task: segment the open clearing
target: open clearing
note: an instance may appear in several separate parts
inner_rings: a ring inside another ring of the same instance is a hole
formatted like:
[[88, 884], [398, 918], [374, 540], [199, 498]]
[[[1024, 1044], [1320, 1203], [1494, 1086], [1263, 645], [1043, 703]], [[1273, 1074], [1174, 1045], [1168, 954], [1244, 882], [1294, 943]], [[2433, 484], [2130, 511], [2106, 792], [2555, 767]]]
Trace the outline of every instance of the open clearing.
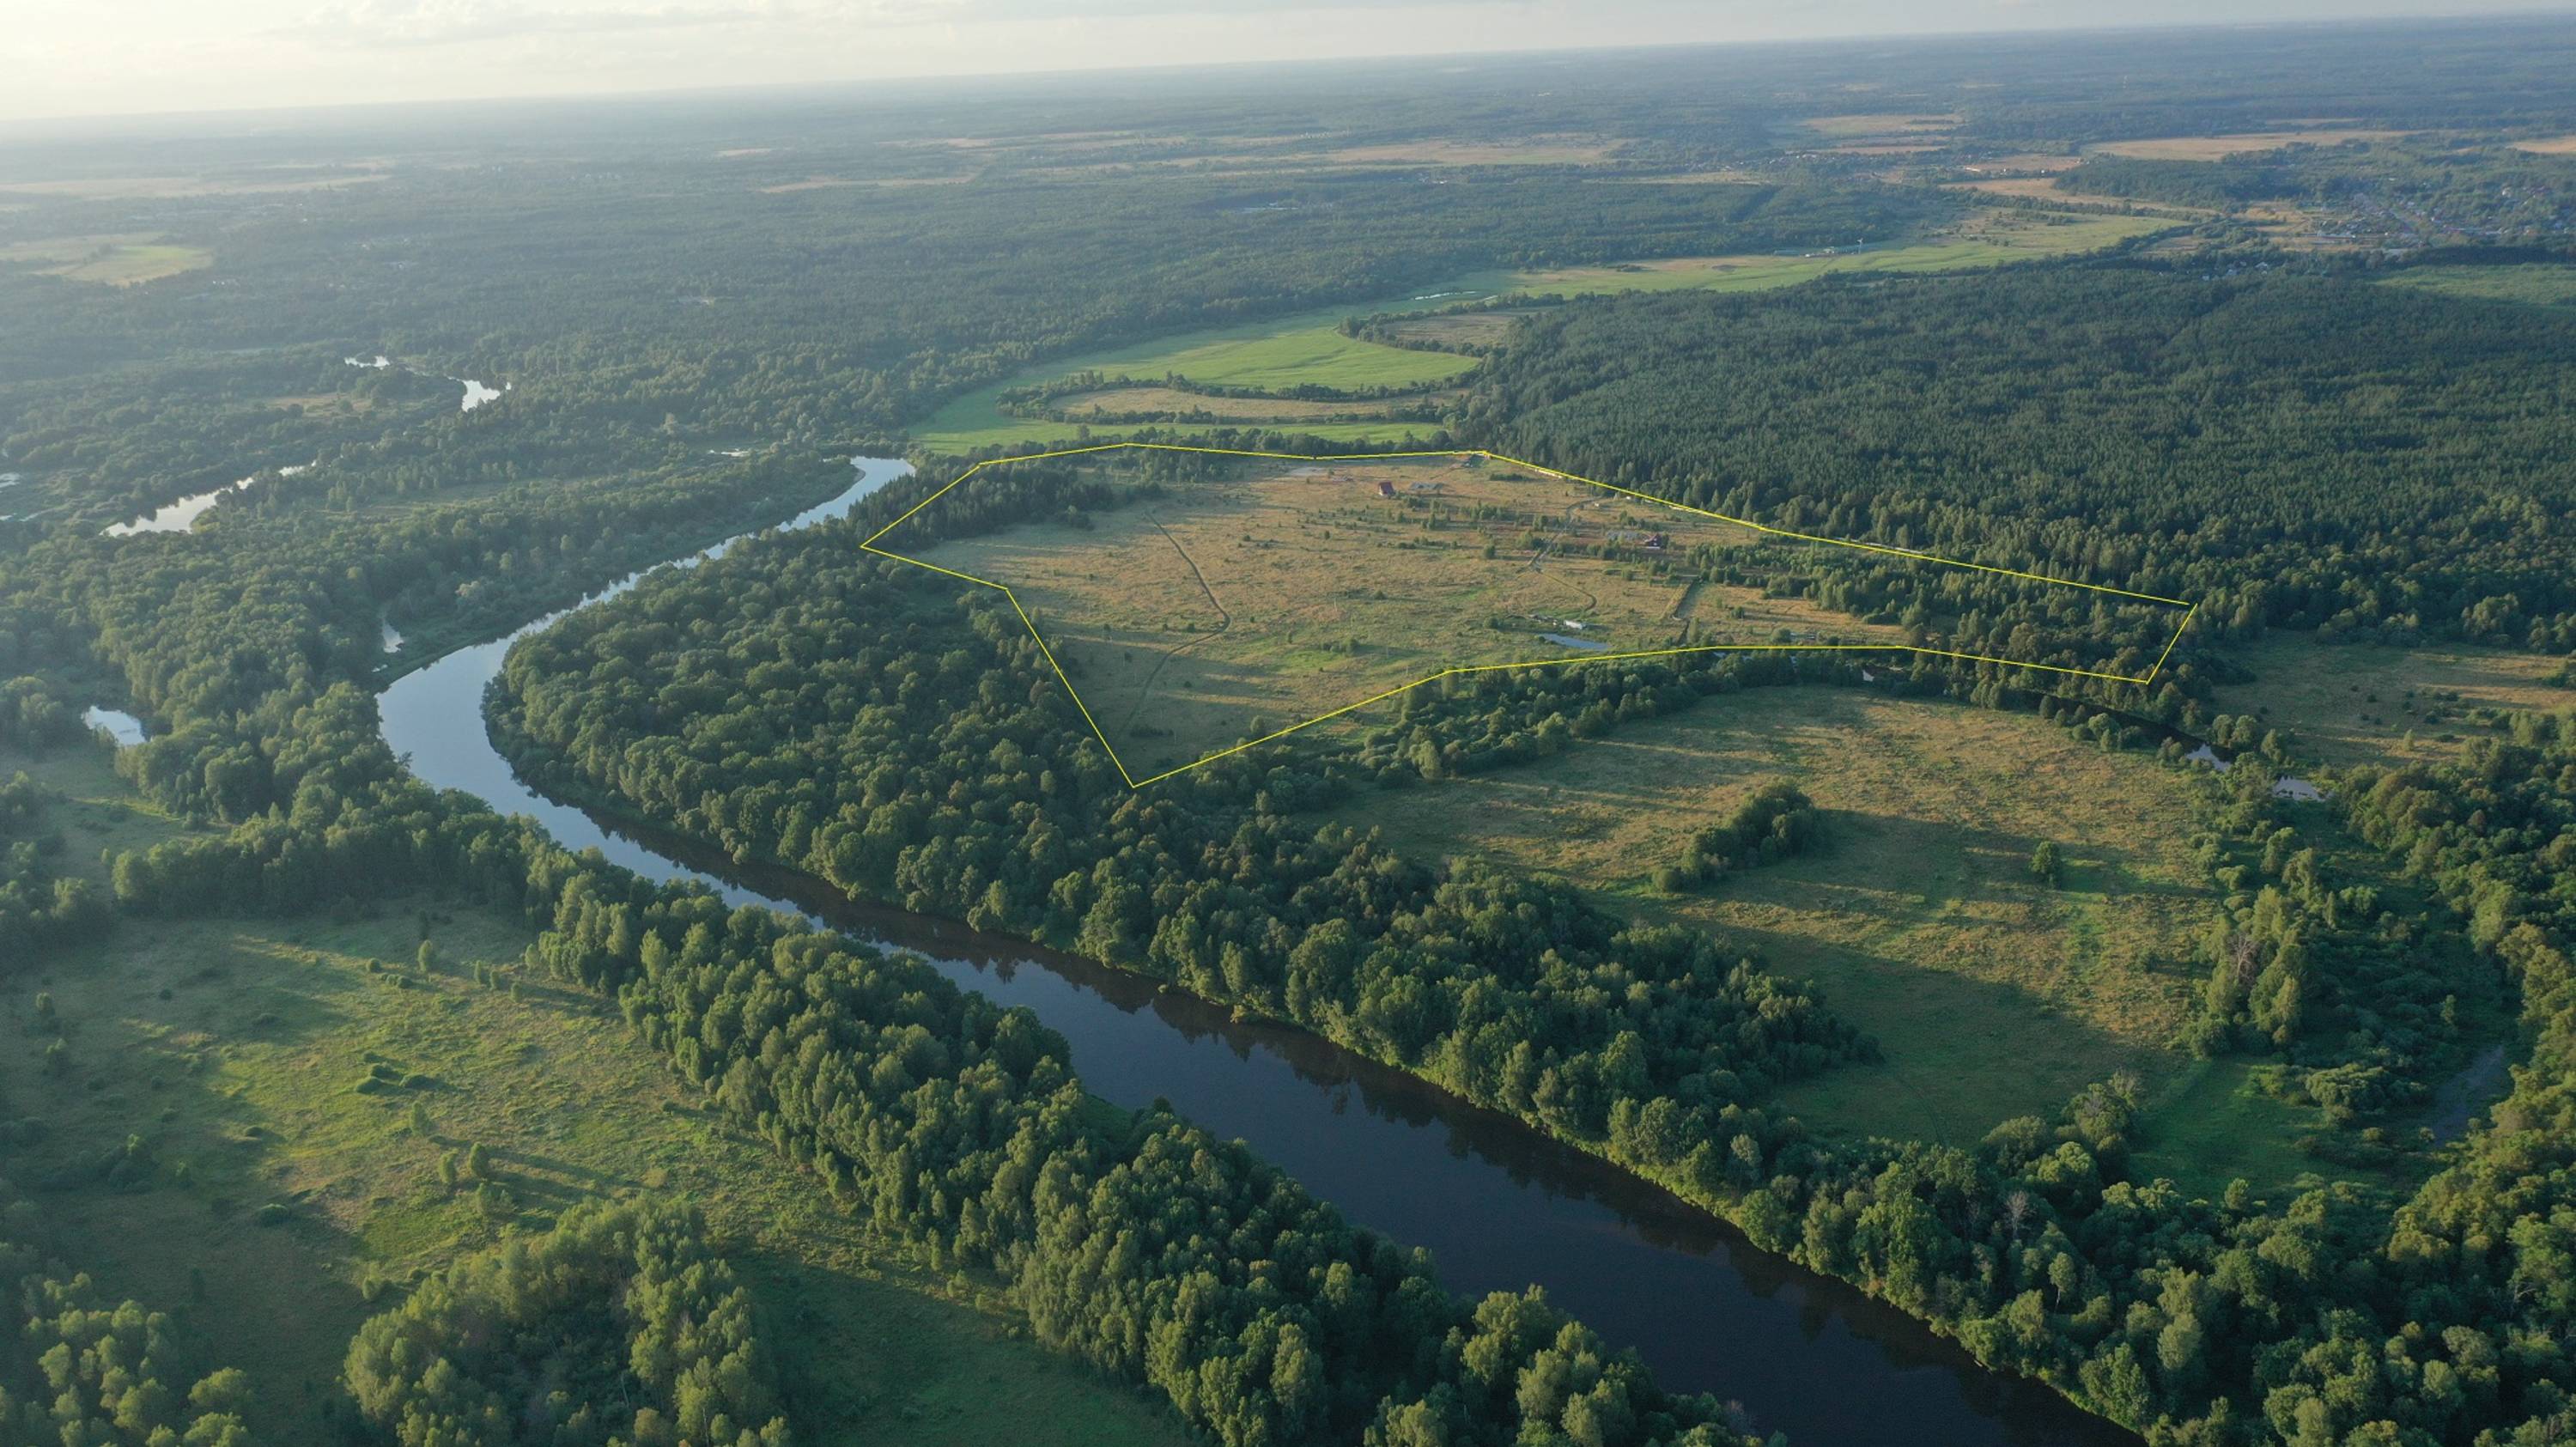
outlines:
[[[1239, 745], [1317, 722], [1453, 669], [1557, 664], [1690, 647], [1974, 648], [1953, 634], [1965, 570], [1933, 558], [1903, 561], [1866, 620], [1810, 602], [1827, 569], [1854, 556], [1828, 540], [1795, 538], [1478, 453], [1408, 458], [1222, 458], [1188, 448], [1106, 448], [1079, 464], [1110, 491], [1106, 503], [973, 536], [909, 544], [906, 530], [935, 525], [940, 497], [868, 540], [870, 549], [1010, 589], [1058, 660], [1132, 782], [1147, 783]], [[2127, 657], [2158, 652], [2185, 617], [2181, 604], [2116, 601]], [[2090, 613], [2111, 599], [2034, 577], [2021, 585]], [[2100, 670], [2110, 660], [2057, 654], [2029, 662]]]
[[1503, 342], [1512, 327], [1519, 319], [1533, 314], [1538, 309], [1516, 307], [1439, 313], [1399, 319], [1386, 324], [1384, 329], [1402, 344], [1418, 346], [1495, 346]]
[[1677, 258], [1613, 266], [1579, 267], [1513, 274], [1511, 290], [1582, 295], [1648, 290], [1758, 290], [1787, 286], [1829, 274], [1853, 272], [1940, 272], [2095, 250], [2171, 228], [2174, 222], [2148, 216], [2020, 212], [1983, 214], [1951, 236], [1918, 243], [1799, 254]]
[[2088, 153], [2154, 160], [2215, 161], [2230, 155], [2273, 151], [2295, 144], [2334, 146], [2350, 141], [2384, 141], [2415, 134], [2409, 131], [2376, 129], [2323, 129], [2302, 131], [2284, 131], [2135, 139], [2096, 143], [2087, 147]]
[[1452, 380], [1473, 366], [1473, 359], [1454, 354], [1390, 347], [1345, 336], [1337, 328], [1339, 312], [1329, 324], [1286, 327], [1190, 344], [1148, 344], [1103, 355], [1081, 370], [1097, 370], [1108, 376], [1144, 381], [1175, 375], [1208, 385], [1284, 391], [1311, 384], [1345, 389], [1418, 387]]
[[2290, 729], [2299, 752], [2337, 766], [2430, 760], [2455, 754], [2472, 738], [2493, 731], [2468, 713], [2471, 709], [2546, 710], [2576, 705], [2576, 691], [2550, 681], [2569, 667], [2566, 660], [2545, 655], [2443, 645], [2412, 648], [2322, 644], [2294, 638], [2275, 638], [2245, 650], [2241, 660], [2259, 675], [2260, 682], [2220, 687], [2212, 698], [2215, 709], [2233, 713], [2258, 712], [2266, 721]]
[[2082, 156], [2068, 153], [2042, 152], [2022, 152], [1962, 164], [1962, 170], [1985, 175], [2030, 173], [2053, 174], [2071, 170], [2081, 164]]
[[2027, 200], [2067, 201], [2074, 195], [2058, 187], [2050, 175], [1974, 179], [1950, 184], [1955, 189], [1972, 190], [1980, 193]]
[[[1203, 385], [1285, 390], [1309, 384], [1348, 390], [1377, 386], [1432, 387], [1455, 380], [1474, 367], [1476, 358], [1450, 353], [1393, 347], [1344, 336], [1338, 328], [1345, 319], [1374, 309], [1364, 306], [1330, 309], [1185, 333], [1151, 342], [1094, 353], [1022, 372], [1007, 382], [961, 395], [924, 422], [915, 435], [933, 449], [960, 451], [986, 446], [1054, 440], [1074, 436], [1076, 424], [1048, 417], [1021, 418], [1001, 410], [1000, 394], [1009, 389], [1096, 371], [1105, 379], [1160, 383], [1174, 374]], [[1343, 441], [1388, 440], [1435, 431], [1432, 424], [1373, 422], [1298, 429]]]
[[1791, 558], [1823, 545], [1770, 543], [1751, 530], [1496, 462], [1471, 464], [1437, 460], [1239, 464], [1218, 480], [1162, 484], [1074, 523], [1058, 518], [908, 551], [899, 526], [880, 541], [885, 550], [1009, 586], [1072, 678], [1094, 720], [1138, 780], [1457, 666], [1580, 660], [1588, 654], [1725, 642], [1903, 642], [1902, 631], [1829, 613], [1803, 600], [1704, 583], [1695, 593], [1679, 568], [1697, 548], [1762, 550], [1757, 556]]
[[1537, 136], [1514, 141], [1472, 142], [1438, 140], [1345, 147], [1324, 153], [1324, 158], [1339, 163], [1366, 164], [1391, 163], [1457, 166], [1506, 165], [1578, 165], [1604, 161], [1621, 142], [1597, 137], [1573, 136]]
[[1253, 422], [1384, 419], [1398, 406], [1454, 400], [1456, 393], [1424, 393], [1399, 401], [1325, 401], [1278, 397], [1241, 397], [1213, 396], [1166, 386], [1117, 386], [1057, 398], [1052, 406], [1068, 418], [1083, 420], [1151, 414], [1166, 416], [1205, 415], [1229, 421]]
[[[1094, 371], [1106, 378], [1158, 383], [1175, 374], [1204, 385], [1283, 391], [1308, 384], [1350, 391], [1378, 387], [1432, 388], [1457, 381], [1476, 364], [1472, 356], [1383, 345], [1342, 335], [1338, 325], [1351, 316], [1475, 300], [1515, 292], [1568, 296], [1671, 289], [1755, 290], [1794, 285], [1826, 274], [1851, 271], [1938, 272], [2098, 250], [2171, 228], [2174, 221], [2148, 217], [2001, 210], [1979, 214], [1950, 234], [1908, 244], [1807, 254], [1675, 258], [1610, 265], [1482, 273], [1379, 301], [1197, 331], [1049, 363], [954, 399], [920, 424], [913, 435], [926, 447], [951, 452], [1073, 438], [1079, 424], [1054, 417], [1018, 417], [1001, 410], [1000, 395], [1008, 390]], [[1432, 433], [1433, 423], [1386, 421], [1318, 424], [1297, 429], [1334, 440], [1387, 442]], [[1116, 429], [1094, 429], [1096, 436], [1118, 436]]]
[[[1548, 760], [1404, 791], [1373, 792], [1336, 812], [1356, 829], [1382, 825], [1395, 848], [1421, 858], [1471, 856], [1567, 880], [1628, 917], [1716, 933], [1757, 946], [1778, 973], [1818, 980], [1830, 1006], [1879, 1038], [1886, 1063], [1840, 1069], [1785, 1090], [1781, 1103], [1821, 1130], [1973, 1143], [2000, 1120], [2025, 1113], [2052, 1117], [2074, 1092], [2125, 1065], [2158, 1085], [2187, 1063], [2167, 1046], [2187, 1016], [2200, 973], [2191, 945], [2217, 904], [2186, 843], [2195, 826], [2198, 780], [2140, 753], [2104, 753], [2038, 718], [1832, 688], [1760, 688], [1705, 700], [1678, 716], [1635, 723]], [[1804, 790], [1827, 816], [1824, 847], [1675, 897], [1653, 890], [1650, 875], [1762, 784], [1784, 778]], [[2056, 841], [2068, 864], [2061, 889], [2032, 882], [2027, 859], [2040, 840]]]
[[[318, 1407], [360, 1321], [398, 1300], [405, 1281], [588, 1197], [667, 1192], [696, 1200], [767, 1316], [797, 1324], [781, 1341], [802, 1440], [829, 1443], [1037, 1442], [1073, 1447], [1184, 1443], [1187, 1435], [1165, 1411], [1026, 1340], [999, 1284], [958, 1279], [868, 1235], [812, 1178], [712, 1112], [629, 1033], [611, 1003], [533, 983], [518, 993], [473, 984], [473, 967], [513, 963], [528, 938], [514, 918], [422, 901], [440, 957], [433, 970], [415, 968], [420, 919], [410, 908], [350, 921], [128, 920], [103, 944], [58, 953], [0, 986], [0, 1028], [23, 1033], [35, 992], [50, 991], [69, 1026], [72, 1072], [44, 1076], [34, 1050], [0, 1050], [0, 1091], [54, 1127], [48, 1141], [12, 1159], [12, 1175], [43, 1181], [138, 1134], [160, 1163], [160, 1181], [139, 1191], [88, 1182], [45, 1191], [46, 1213], [71, 1235], [72, 1257], [109, 1291], [188, 1311], [230, 1363], [252, 1372], [268, 1410], [250, 1424], [261, 1442], [336, 1443]], [[0, 777], [23, 768], [78, 802], [54, 806], [76, 863], [168, 836], [175, 827], [135, 801], [96, 753], [63, 749], [38, 761], [0, 749]], [[480, 1143], [507, 1211], [487, 1217], [471, 1192], [438, 1183], [439, 1158]], [[355, 1088], [379, 1064], [416, 1083], [370, 1095]], [[287, 1205], [287, 1224], [261, 1227], [253, 1214], [270, 1201]], [[433, 1123], [426, 1139], [403, 1127], [415, 1100]], [[203, 1298], [190, 1306], [191, 1272], [203, 1272]]]
[[78, 236], [20, 243], [0, 248], [0, 266], [32, 266], [44, 274], [90, 283], [120, 286], [137, 284], [212, 266], [214, 254], [206, 248], [162, 242], [156, 234]]
[[1963, 120], [1958, 114], [1888, 113], [1857, 113], [1804, 119], [1796, 123], [1801, 128], [1830, 139], [1845, 140], [1869, 137], [1937, 137], [1955, 128]]
[[2388, 277], [2385, 284], [2418, 288], [2445, 296], [2557, 306], [2576, 305], [2576, 266], [2554, 263], [2521, 263], [2491, 266], [2421, 266], [2407, 268]]
[[2533, 154], [2554, 156], [2567, 155], [2576, 155], [2576, 134], [2512, 142], [2514, 149]]
[[105, 177], [16, 181], [0, 181], [0, 192], [73, 200], [179, 199], [204, 196], [257, 194], [311, 190], [380, 181], [389, 173], [378, 169], [361, 169], [292, 177], [261, 175], [234, 177], [180, 176]]

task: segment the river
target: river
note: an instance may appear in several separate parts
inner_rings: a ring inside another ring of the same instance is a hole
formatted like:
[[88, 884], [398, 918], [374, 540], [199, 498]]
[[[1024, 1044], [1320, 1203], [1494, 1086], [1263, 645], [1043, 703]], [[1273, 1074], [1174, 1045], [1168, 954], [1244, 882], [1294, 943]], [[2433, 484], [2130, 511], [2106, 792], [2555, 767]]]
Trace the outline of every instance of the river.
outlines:
[[[537, 619], [506, 637], [457, 651], [390, 684], [379, 697], [383, 738], [426, 783], [475, 793], [501, 813], [532, 816], [569, 849], [592, 848], [650, 878], [700, 880], [731, 900], [814, 917], [866, 940], [919, 953], [959, 985], [1031, 1010], [1070, 1041], [1075, 1068], [1089, 1090], [1130, 1109], [1161, 1098], [1216, 1134], [1239, 1138], [1356, 1221], [1433, 1253], [1446, 1285], [1468, 1294], [1535, 1284], [1617, 1346], [1634, 1346], [1669, 1387], [1741, 1401], [1761, 1431], [1786, 1430], [1796, 1447], [2135, 1447], [2137, 1439], [2072, 1407], [2038, 1384], [1985, 1371], [1952, 1342], [1856, 1290], [1754, 1249], [1725, 1223], [1592, 1156], [1297, 1029], [1235, 1021], [1224, 1008], [1082, 960], [933, 919], [844, 901], [827, 887], [782, 870], [740, 865], [705, 848], [630, 824], [613, 825], [529, 790], [488, 740], [481, 705], [512, 643], [561, 619], [569, 609]], [[844, 493], [781, 526], [792, 529], [838, 517], [911, 468], [900, 460], [854, 459], [860, 479]], [[579, 608], [626, 591], [649, 569], [585, 599]], [[666, 566], [693, 566], [729, 543]]]
[[[184, 497], [125, 523], [112, 525], [103, 530], [103, 536], [122, 537], [159, 533], [184, 533], [192, 531], [199, 518], [225, 497], [248, 489], [270, 474], [264, 471], [255, 473], [227, 486]], [[273, 469], [277, 477], [294, 477], [307, 471], [315, 464], [296, 464]]]

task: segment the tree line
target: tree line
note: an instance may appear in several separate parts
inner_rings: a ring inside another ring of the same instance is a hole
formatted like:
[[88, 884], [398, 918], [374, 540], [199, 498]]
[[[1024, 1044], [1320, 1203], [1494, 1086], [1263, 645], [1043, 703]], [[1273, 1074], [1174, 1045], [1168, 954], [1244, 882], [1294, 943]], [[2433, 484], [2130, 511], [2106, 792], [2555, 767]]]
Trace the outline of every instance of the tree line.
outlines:
[[[1367, 740], [1238, 754], [1142, 795], [1125, 789], [1035, 659], [1016, 620], [932, 575], [851, 562], [821, 538], [793, 540], [580, 617], [516, 653], [500, 707], [506, 747], [554, 787], [630, 808], [736, 853], [802, 867], [847, 891], [1057, 943], [1246, 1008], [1282, 1016], [1600, 1151], [1731, 1217], [1764, 1247], [1856, 1282], [1957, 1337], [1989, 1363], [2036, 1376], [2160, 1443], [2516, 1443], [2548, 1441], [2571, 1377], [2544, 1277], [2552, 1210], [2487, 1172], [2484, 1226], [2493, 1289], [2447, 1295], [2419, 1273], [2405, 1224], [2424, 1212], [2345, 1183], [2262, 1201], [2241, 1183], [2209, 1201], [2130, 1173], [2138, 1085], [2117, 1079], [2080, 1092], [2057, 1118], [2007, 1121], [1979, 1148], [1815, 1140], [1763, 1100], [1799, 1056], [1722, 1027], [1734, 1002], [1779, 1001], [1790, 987], [1719, 950], [1623, 927], [1545, 885], [1414, 866], [1362, 835], [1297, 823], [1285, 812], [1405, 777], [1408, 734], [1442, 751], [1465, 738], [1562, 738], [1764, 679], [1738, 658], [1517, 675], [1418, 692], [1410, 716]], [[2371, 1109], [2369, 1065], [2394, 1076], [2439, 1037], [2437, 979], [2396, 918], [2330, 878], [2271, 809], [2269, 761], [2254, 747], [2224, 785], [2240, 806], [2211, 867], [2240, 870], [2253, 955], [2212, 987], [2222, 1028], [2308, 1050], [2310, 1090]], [[1887, 686], [2027, 708], [2010, 669], [1921, 667]], [[2182, 667], [2143, 708], [2258, 744], [2206, 702], [2213, 669]], [[2537, 927], [2472, 941], [2544, 999], [2554, 937]], [[1791, 1008], [1818, 1067], [1866, 1051], [1812, 1001]], [[2508, 1105], [2468, 1152], [2548, 1149], [2552, 1129]], [[2142, 726], [2048, 700], [2051, 712], [2112, 746], [2138, 741]], [[2561, 849], [2564, 824], [2505, 830], [2491, 807], [2482, 826], [2520, 848]], [[1587, 1024], [1583, 999], [1617, 1003], [1618, 1023]], [[2556, 762], [2533, 773], [2548, 790], [2576, 784]]]

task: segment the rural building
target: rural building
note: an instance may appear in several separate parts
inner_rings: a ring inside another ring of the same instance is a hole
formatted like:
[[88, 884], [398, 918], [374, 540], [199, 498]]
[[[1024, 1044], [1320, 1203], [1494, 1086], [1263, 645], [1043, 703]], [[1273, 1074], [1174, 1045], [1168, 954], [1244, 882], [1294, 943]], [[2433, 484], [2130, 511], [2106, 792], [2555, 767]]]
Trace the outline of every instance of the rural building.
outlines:
[[1392, 482], [1381, 478], [1375, 484], [1378, 494], [1385, 498], [1393, 498], [1396, 494]]

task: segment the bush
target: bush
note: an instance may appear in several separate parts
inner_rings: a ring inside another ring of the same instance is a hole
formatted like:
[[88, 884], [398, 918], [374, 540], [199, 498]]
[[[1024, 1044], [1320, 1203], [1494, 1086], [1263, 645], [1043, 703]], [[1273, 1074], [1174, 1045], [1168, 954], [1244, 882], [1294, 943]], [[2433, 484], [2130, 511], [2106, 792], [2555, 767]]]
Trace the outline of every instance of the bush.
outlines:
[[2034, 848], [2029, 861], [2029, 870], [2032, 877], [2044, 885], [2056, 887], [2062, 883], [2063, 866], [2061, 852], [2053, 841], [2042, 841]]

